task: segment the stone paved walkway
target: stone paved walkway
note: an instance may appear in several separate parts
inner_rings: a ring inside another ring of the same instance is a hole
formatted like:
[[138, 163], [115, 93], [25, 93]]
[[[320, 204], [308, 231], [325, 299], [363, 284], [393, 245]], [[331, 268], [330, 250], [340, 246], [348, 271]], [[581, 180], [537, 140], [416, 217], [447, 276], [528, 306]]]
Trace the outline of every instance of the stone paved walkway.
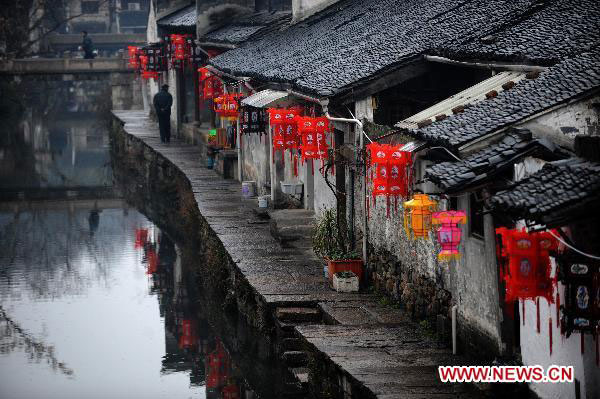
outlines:
[[199, 210], [215, 232], [241, 271], [259, 295], [275, 306], [303, 306], [310, 303], [319, 306], [330, 321], [338, 324], [326, 325], [322, 324], [297, 326], [296, 330], [307, 343], [333, 362], [343, 372], [379, 398], [472, 398], [481, 396], [468, 385], [444, 385], [438, 380], [437, 365], [464, 364], [466, 360], [455, 356], [446, 348], [439, 348], [436, 342], [425, 335], [418, 325], [405, 319], [400, 311], [379, 305], [375, 296], [370, 294], [340, 294], [329, 289], [323, 278], [323, 264], [300, 249], [284, 248], [271, 236], [268, 223], [260, 223], [252, 209], [257, 206], [255, 201], [243, 200], [241, 196], [241, 184], [233, 180], [223, 180], [214, 171], [206, 169], [200, 161], [200, 148], [175, 140], [169, 145], [160, 143], [158, 127], [141, 111], [112, 111], [123, 122], [126, 133], [136, 137], [179, 168], [190, 181]]

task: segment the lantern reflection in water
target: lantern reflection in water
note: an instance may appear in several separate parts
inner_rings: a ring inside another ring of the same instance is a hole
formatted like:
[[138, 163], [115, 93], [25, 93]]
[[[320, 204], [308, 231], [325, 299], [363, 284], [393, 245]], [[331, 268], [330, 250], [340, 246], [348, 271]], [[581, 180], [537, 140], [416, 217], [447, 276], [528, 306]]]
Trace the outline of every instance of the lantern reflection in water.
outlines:
[[432, 218], [432, 224], [441, 226], [436, 233], [442, 250], [438, 255], [438, 259], [443, 260], [448, 260], [460, 258], [458, 247], [461, 241], [462, 231], [458, 224], [465, 224], [467, 220], [465, 211], [443, 211], [433, 213]]
[[416, 238], [422, 238], [427, 237], [430, 229], [431, 229], [432, 213], [437, 205], [436, 201], [430, 199], [428, 195], [424, 194], [415, 194], [412, 200], [404, 202], [404, 225], [406, 233], [410, 238], [411, 234]]

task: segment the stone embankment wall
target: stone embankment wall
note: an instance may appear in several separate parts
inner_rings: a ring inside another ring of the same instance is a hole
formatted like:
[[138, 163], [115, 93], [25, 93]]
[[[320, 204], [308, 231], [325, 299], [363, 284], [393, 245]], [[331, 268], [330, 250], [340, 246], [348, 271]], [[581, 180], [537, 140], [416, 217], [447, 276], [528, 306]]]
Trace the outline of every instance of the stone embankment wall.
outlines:
[[[243, 370], [250, 380], [259, 382], [261, 386], [255, 388], [265, 397], [284, 397], [287, 367], [278, 364], [279, 360], [277, 353], [281, 339], [276, 328], [272, 309], [257, 295], [248, 281], [239, 270], [207, 221], [199, 212], [189, 180], [179, 169], [140, 140], [125, 133], [118, 120], [114, 119], [111, 131], [111, 148], [115, 176], [123, 185], [124, 194], [135, 206], [175, 240], [180, 247], [185, 248], [183, 265], [194, 265], [188, 272], [197, 283], [203, 302], [200, 306], [206, 309], [211, 318], [212, 325], [236, 358], [240, 358]], [[273, 370], [282, 374], [273, 377]]]

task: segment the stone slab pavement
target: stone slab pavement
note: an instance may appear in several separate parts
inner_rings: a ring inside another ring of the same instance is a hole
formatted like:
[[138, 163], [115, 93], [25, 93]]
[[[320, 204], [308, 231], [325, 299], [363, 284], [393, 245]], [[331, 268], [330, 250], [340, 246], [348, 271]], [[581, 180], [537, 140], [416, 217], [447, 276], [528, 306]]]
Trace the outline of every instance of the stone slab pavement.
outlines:
[[113, 111], [114, 115], [123, 122], [126, 133], [136, 137], [179, 168], [189, 179], [200, 212], [215, 232], [234, 261], [258, 294], [273, 306], [303, 306], [308, 303], [317, 305], [331, 324], [300, 325], [295, 328], [308, 344], [325, 355], [341, 369], [380, 398], [421, 398], [480, 397], [467, 385], [445, 385], [440, 382], [437, 372], [437, 365], [468, 364], [466, 359], [452, 355], [450, 350], [440, 347], [433, 339], [429, 339], [419, 325], [408, 320], [399, 310], [379, 304], [375, 295], [362, 293], [337, 293], [330, 289], [323, 276], [323, 263], [301, 250], [284, 248], [271, 236], [268, 223], [261, 221], [253, 211], [257, 206], [255, 201], [241, 199], [241, 183], [233, 180], [224, 180], [200, 162], [200, 148], [175, 139], [169, 144], [160, 143], [157, 125], [142, 111]]

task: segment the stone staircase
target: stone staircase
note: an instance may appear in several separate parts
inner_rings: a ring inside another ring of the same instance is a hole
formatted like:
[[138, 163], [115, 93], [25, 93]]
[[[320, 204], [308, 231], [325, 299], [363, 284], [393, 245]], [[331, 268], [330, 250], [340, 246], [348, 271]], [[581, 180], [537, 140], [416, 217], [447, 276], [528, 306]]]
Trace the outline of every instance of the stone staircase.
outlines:
[[295, 209], [269, 210], [271, 235], [280, 242], [283, 247], [288, 248], [294, 248], [306, 252], [306, 256], [317, 259], [312, 251], [312, 245], [311, 238], [315, 221], [315, 214], [313, 210]]
[[308, 389], [309, 376], [308, 361], [308, 354], [304, 349], [302, 341], [297, 334], [296, 327], [302, 325], [314, 325], [322, 323], [322, 316], [321, 312], [318, 308], [308, 307], [280, 307], [276, 309], [276, 323], [280, 337], [279, 341], [281, 342], [279, 354], [282, 361], [287, 367], [289, 371], [288, 378], [286, 382], [286, 398], [306, 398], [310, 397]]

